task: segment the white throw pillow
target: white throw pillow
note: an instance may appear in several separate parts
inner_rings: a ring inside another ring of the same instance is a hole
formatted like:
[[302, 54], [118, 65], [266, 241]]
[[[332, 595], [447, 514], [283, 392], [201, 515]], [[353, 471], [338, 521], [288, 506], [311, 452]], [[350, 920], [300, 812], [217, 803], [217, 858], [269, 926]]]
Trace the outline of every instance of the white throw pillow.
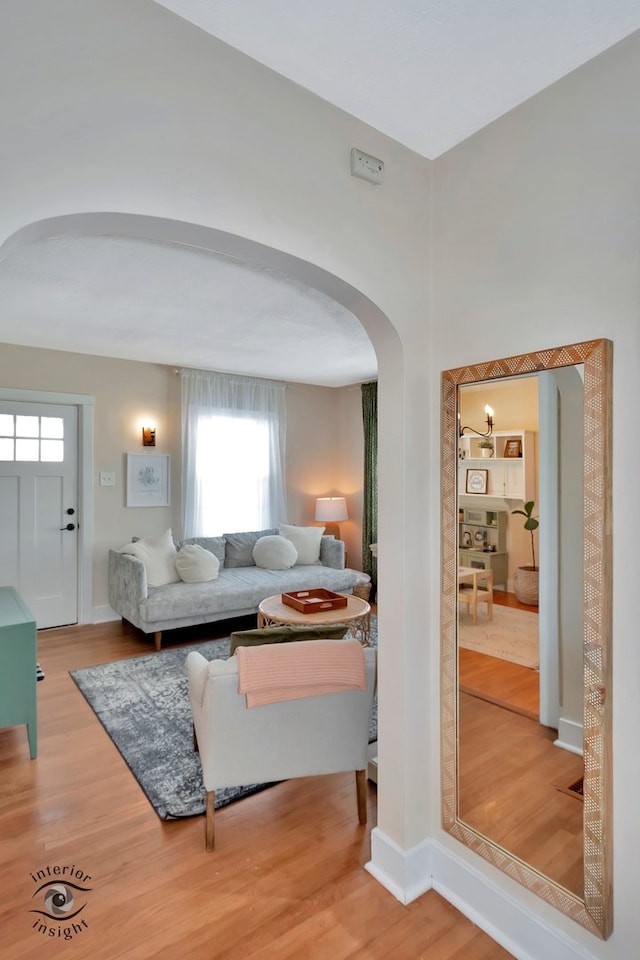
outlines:
[[256, 565], [261, 568], [276, 570], [283, 570], [288, 569], [296, 563], [298, 556], [297, 550], [293, 542], [283, 536], [270, 535], [258, 539], [253, 549], [253, 558]]
[[121, 548], [119, 552], [133, 555], [143, 562], [146, 569], [148, 586], [155, 587], [178, 581], [179, 579], [176, 571], [175, 560], [177, 555], [170, 528], [164, 534], [156, 538], [144, 538], [128, 544]]
[[187, 544], [182, 547], [178, 553], [175, 562], [176, 571], [181, 580], [189, 583], [210, 581], [216, 579], [219, 573], [220, 561], [213, 553], [196, 544]]
[[298, 564], [313, 564], [319, 562], [321, 540], [325, 527], [301, 527], [293, 525], [280, 524], [278, 528], [280, 535], [291, 541], [296, 548], [298, 556], [297, 560]]

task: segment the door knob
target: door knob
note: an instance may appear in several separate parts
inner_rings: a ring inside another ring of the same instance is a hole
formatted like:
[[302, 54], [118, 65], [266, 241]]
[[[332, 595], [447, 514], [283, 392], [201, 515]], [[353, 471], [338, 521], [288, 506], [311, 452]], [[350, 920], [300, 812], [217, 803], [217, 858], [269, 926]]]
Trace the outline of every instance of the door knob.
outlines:
[[71, 531], [75, 530], [75, 524], [71, 523], [68, 523], [67, 525], [59, 529], [62, 531]]

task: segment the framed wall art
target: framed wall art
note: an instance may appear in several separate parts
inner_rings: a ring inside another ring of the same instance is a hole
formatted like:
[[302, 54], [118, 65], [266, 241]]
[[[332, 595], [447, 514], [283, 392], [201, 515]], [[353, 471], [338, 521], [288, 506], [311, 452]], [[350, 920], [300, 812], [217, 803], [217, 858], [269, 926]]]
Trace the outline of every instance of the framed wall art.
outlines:
[[170, 505], [170, 455], [142, 454], [127, 454], [127, 474], [126, 507], [161, 507]]
[[505, 458], [518, 458], [522, 456], [522, 441], [519, 439], [508, 439], [505, 444], [504, 455]]
[[466, 476], [466, 493], [479, 494], [487, 494], [488, 473], [488, 469], [467, 469]]

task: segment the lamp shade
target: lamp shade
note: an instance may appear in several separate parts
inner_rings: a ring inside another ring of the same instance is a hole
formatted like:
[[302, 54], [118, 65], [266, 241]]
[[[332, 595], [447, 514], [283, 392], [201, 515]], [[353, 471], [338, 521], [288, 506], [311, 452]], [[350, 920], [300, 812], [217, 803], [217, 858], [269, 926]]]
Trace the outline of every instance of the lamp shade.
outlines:
[[316, 521], [340, 521], [348, 519], [346, 501], [344, 497], [322, 497], [316, 499], [316, 506], [315, 517]]

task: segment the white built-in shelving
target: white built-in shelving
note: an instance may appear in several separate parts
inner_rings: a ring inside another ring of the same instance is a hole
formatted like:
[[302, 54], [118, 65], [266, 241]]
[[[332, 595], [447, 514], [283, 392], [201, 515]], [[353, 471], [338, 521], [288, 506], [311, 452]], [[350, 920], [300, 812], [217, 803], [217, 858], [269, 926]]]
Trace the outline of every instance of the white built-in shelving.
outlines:
[[[459, 494], [470, 497], [477, 496], [523, 501], [536, 499], [535, 432], [524, 430], [493, 432], [489, 439], [493, 442], [493, 448], [489, 450], [480, 446], [484, 438], [472, 435], [461, 436], [458, 441], [459, 469]], [[468, 469], [477, 470], [487, 470], [487, 481], [486, 490], [482, 493], [474, 493], [467, 490], [467, 473]]]

